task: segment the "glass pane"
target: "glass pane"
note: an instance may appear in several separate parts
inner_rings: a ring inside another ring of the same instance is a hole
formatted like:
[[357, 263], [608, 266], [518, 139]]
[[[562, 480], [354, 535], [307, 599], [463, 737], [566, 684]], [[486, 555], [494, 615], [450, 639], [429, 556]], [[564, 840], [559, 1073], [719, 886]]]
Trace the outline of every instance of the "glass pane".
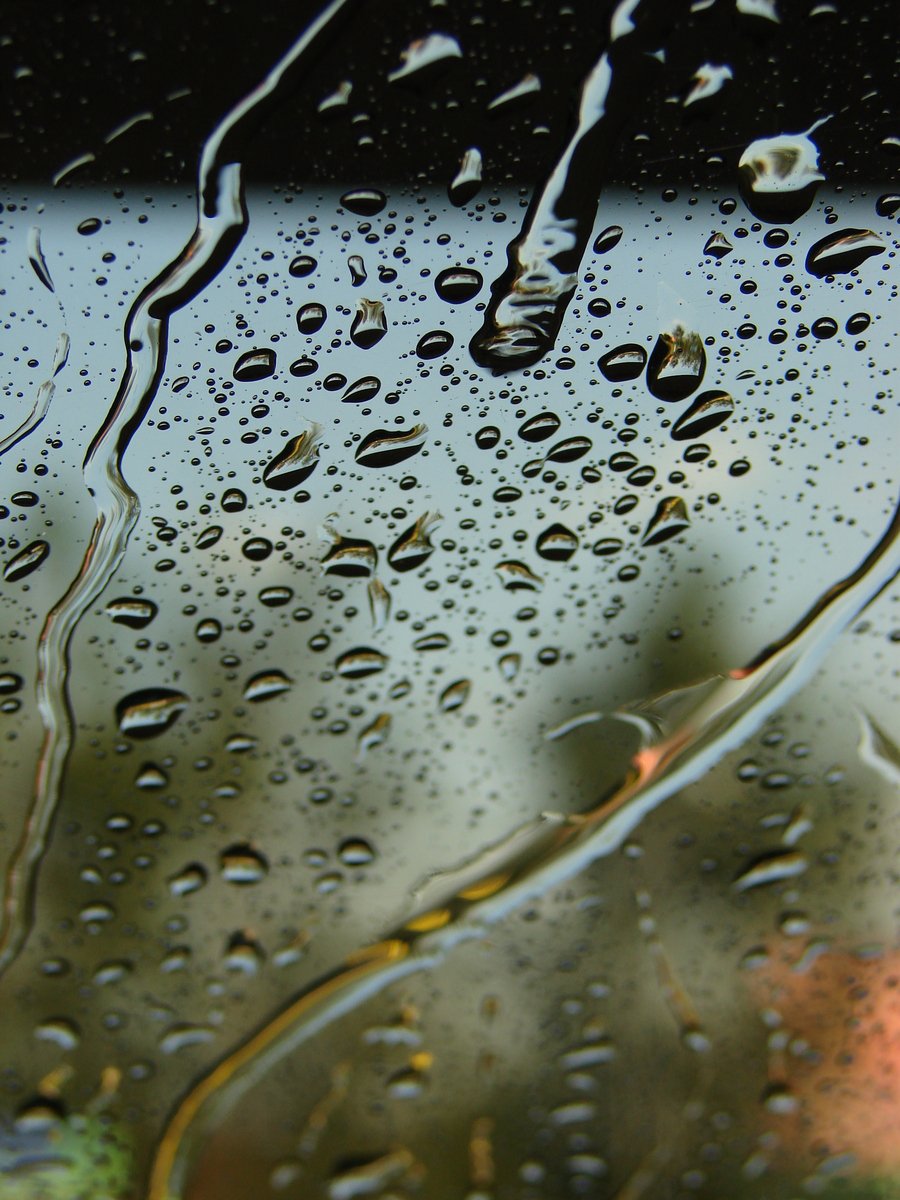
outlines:
[[898, 1189], [897, 702], [897, 213], [892, 15], [888, 4], [737, 0], [331, 2], [280, 10], [49, 5], [5, 12], [2, 45], [9, 91], [2, 191], [3, 410], [0, 431], [2, 849], [0, 1194], [13, 1200], [416, 1197], [478, 1200], [889, 1197]]

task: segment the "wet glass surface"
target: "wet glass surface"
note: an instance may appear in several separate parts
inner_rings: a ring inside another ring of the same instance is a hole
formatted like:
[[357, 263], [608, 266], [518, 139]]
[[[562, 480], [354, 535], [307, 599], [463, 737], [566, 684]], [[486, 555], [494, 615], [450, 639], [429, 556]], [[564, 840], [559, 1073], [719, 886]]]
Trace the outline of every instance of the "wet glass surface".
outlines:
[[896, 90], [889, 5], [760, 0], [335, 3], [285, 13], [200, 6], [123, 14], [108, 5], [6, 12], [0, 42], [9, 95], [0, 236], [4, 401], [0, 423], [0, 724], [3, 909], [0, 936], [0, 1195], [11, 1200], [240, 1197], [686, 1198], [892, 1197], [900, 1186], [900, 951], [896, 908], [898, 567]]

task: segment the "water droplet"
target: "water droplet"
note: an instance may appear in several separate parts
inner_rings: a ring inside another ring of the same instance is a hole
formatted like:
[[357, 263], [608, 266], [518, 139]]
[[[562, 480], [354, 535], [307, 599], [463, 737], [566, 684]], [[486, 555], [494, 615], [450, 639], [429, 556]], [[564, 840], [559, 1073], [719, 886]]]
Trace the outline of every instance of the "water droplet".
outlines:
[[381, 386], [381, 381], [372, 375], [358, 379], [347, 387], [341, 399], [345, 403], [366, 403], [372, 400], [379, 393]]
[[450, 644], [450, 639], [448, 635], [442, 632], [433, 632], [435, 633], [426, 634], [416, 639], [413, 643], [413, 649], [418, 652], [422, 652], [446, 649]]
[[244, 542], [241, 549], [244, 556], [251, 561], [258, 562], [263, 561], [271, 555], [273, 547], [269, 539], [261, 537], [251, 537]]
[[258, 348], [243, 353], [236, 362], [233, 369], [234, 380], [241, 382], [254, 382], [273, 375], [276, 367], [276, 354], [271, 348]]
[[692, 78], [694, 83], [682, 102], [684, 107], [706, 100], [720, 92], [725, 83], [733, 78], [733, 72], [729, 66], [705, 63], [696, 70]]
[[375, 188], [358, 188], [345, 192], [340, 198], [339, 204], [354, 214], [361, 216], [372, 216], [382, 211], [385, 206], [387, 198], [383, 192]]
[[479, 271], [472, 268], [458, 266], [442, 270], [436, 277], [434, 286], [437, 294], [442, 300], [452, 304], [458, 304], [466, 302], [475, 297], [483, 286], [483, 278]]
[[310, 476], [318, 464], [319, 458], [319, 442], [321, 435], [321, 427], [314, 424], [307, 430], [288, 439], [281, 451], [267, 464], [263, 471], [263, 481], [266, 486], [274, 490], [285, 491], [297, 487]]
[[10, 583], [18, 581], [26, 577], [43, 564], [50, 552], [50, 546], [46, 541], [36, 540], [28, 545], [5, 564], [3, 574], [5, 581]]
[[504, 560], [496, 565], [495, 569], [505, 589], [513, 592], [523, 590], [539, 592], [543, 586], [543, 579], [535, 574], [522, 562], [515, 560]]
[[340, 82], [335, 90], [327, 95], [317, 106], [317, 111], [321, 114], [326, 116], [332, 113], [335, 109], [339, 110], [347, 105], [353, 90], [352, 82], [344, 80]]
[[424, 563], [433, 552], [434, 547], [430, 539], [430, 530], [443, 519], [439, 513], [426, 512], [416, 520], [414, 524], [400, 535], [391, 546], [387, 555], [388, 561], [395, 570], [402, 572], [412, 570]]
[[734, 413], [734, 401], [730, 394], [719, 390], [712, 390], [702, 393], [676, 421], [671, 429], [671, 437], [677, 441], [691, 440], [704, 434], [719, 426]]
[[806, 871], [808, 864], [806, 857], [796, 849], [786, 848], [767, 852], [752, 861], [735, 879], [732, 886], [737, 891], [744, 891], [789, 879], [795, 878]]
[[658, 545], [676, 536], [688, 528], [690, 521], [685, 504], [682, 497], [667, 497], [659, 502], [656, 511], [648, 523], [642, 538], [642, 546]]
[[870, 316], [866, 313], [856, 313], [849, 317], [845, 324], [845, 332], [855, 335], [861, 334], [868, 328], [871, 322]]
[[221, 500], [221, 506], [224, 511], [231, 513], [242, 511], [246, 508], [247, 501], [246, 496], [240, 489], [234, 488], [229, 488], [223, 494]]
[[599, 256], [607, 253], [616, 247], [622, 238], [624, 231], [620, 225], [611, 225], [602, 231], [595, 240], [593, 246], [593, 252]]
[[889, 193], [880, 196], [876, 202], [875, 209], [877, 216], [891, 218], [900, 210], [900, 194], [894, 193]]
[[799, 1100], [786, 1084], [779, 1082], [772, 1082], [766, 1086], [760, 1101], [767, 1111], [779, 1115], [789, 1115], [797, 1112], [799, 1105]]
[[657, 398], [669, 402], [683, 400], [695, 390], [702, 381], [706, 365], [706, 355], [701, 338], [696, 332], [688, 331], [678, 323], [672, 330], [661, 333], [650, 356], [647, 368], [647, 381], [650, 392]]
[[835, 336], [838, 331], [838, 324], [832, 317], [822, 317], [813, 321], [810, 328], [813, 336], [818, 340], [827, 340]]
[[450, 712], [463, 706], [469, 697], [471, 690], [471, 681], [467, 679], [459, 679], [445, 687], [439, 696], [438, 705], [440, 711], [445, 713]]
[[822, 122], [817, 122], [807, 133], [778, 135], [753, 141], [743, 152], [738, 165], [741, 190], [748, 209], [759, 219], [774, 222], [797, 220], [811, 206], [817, 184], [826, 177], [819, 171], [818, 148], [808, 135]]
[[818, 279], [828, 275], [845, 274], [857, 269], [869, 257], [883, 253], [886, 248], [881, 238], [871, 230], [849, 228], [831, 233], [814, 244], [807, 254], [805, 264], [807, 270]]
[[116, 715], [119, 729], [125, 735], [135, 738], [150, 738], [168, 730], [188, 705], [188, 697], [179, 691], [165, 688], [147, 688], [133, 692], [119, 702], [116, 707]]
[[555, 523], [538, 535], [536, 542], [537, 553], [546, 560], [567, 562], [577, 550], [579, 543], [577, 535], [561, 524]]
[[269, 699], [287, 691], [293, 686], [293, 682], [283, 671], [276, 669], [255, 673], [247, 682], [242, 693], [245, 700], [256, 702]]
[[636, 456], [629, 451], [620, 451], [611, 455], [608, 464], [610, 469], [617, 473], [623, 473], [631, 470], [638, 465], [638, 460]]
[[389, 662], [388, 656], [377, 650], [367, 647], [358, 647], [344, 653], [336, 660], [335, 669], [338, 675], [345, 678], [356, 679], [363, 678], [382, 671]]
[[159, 766], [150, 761], [141, 765], [135, 780], [135, 785], [143, 790], [156, 790], [166, 787], [169, 781], [168, 776]]
[[0, 695], [10, 695], [21, 689], [23, 685], [23, 678], [14, 672], [4, 672], [0, 674]]
[[231, 972], [248, 976], [255, 976], [263, 963], [265, 956], [261, 945], [251, 934], [239, 930], [230, 936], [223, 960], [224, 968]]
[[481, 449], [486, 450], [491, 449], [497, 445], [500, 439], [500, 431], [498, 427], [490, 425], [481, 428], [475, 435], [475, 441], [477, 446]]
[[431, 360], [441, 356], [449, 351], [453, 344], [454, 339], [448, 331], [437, 329], [424, 334], [416, 344], [416, 353], [419, 358], [426, 360]]
[[598, 361], [598, 365], [603, 376], [611, 383], [618, 383], [630, 381], [639, 378], [643, 372], [647, 362], [647, 354], [643, 347], [635, 343], [628, 343], [619, 346], [603, 355]]
[[745, 459], [737, 459], [729, 466], [729, 474], [733, 477], [740, 477], [748, 473], [751, 469], [751, 465], [749, 461]]
[[159, 1038], [159, 1047], [163, 1054], [175, 1054], [192, 1046], [205, 1044], [211, 1042], [215, 1036], [215, 1032], [211, 1027], [184, 1023], [175, 1023]]
[[299, 331], [304, 334], [309, 335], [316, 333], [321, 329], [327, 318], [327, 311], [324, 305], [316, 302], [311, 302], [302, 306], [298, 311], [296, 317], [296, 323]]
[[592, 548], [592, 553], [600, 557], [614, 555], [623, 549], [623, 542], [619, 539], [612, 537], [597, 539]]
[[359, 302], [351, 327], [350, 336], [355, 345], [362, 349], [370, 349], [382, 339], [387, 331], [387, 325], [383, 302], [362, 298]]
[[175, 896], [184, 896], [200, 890], [208, 882], [208, 874], [205, 868], [199, 863], [190, 863], [174, 875], [170, 876], [168, 883], [171, 894]]
[[389, 734], [392, 721], [390, 713], [381, 713], [359, 733], [357, 740], [357, 759], [362, 761], [370, 749], [374, 748], [383, 743]]
[[564, 463], [575, 461], [589, 452], [592, 447], [592, 440], [583, 436], [577, 436], [562, 440], [547, 451], [546, 461]]
[[292, 376], [299, 378], [303, 378], [315, 373], [318, 368], [317, 362], [310, 357], [304, 356], [292, 362], [289, 369]]
[[401, 54], [401, 65], [387, 75], [389, 83], [405, 79], [439, 63], [445, 63], [449, 60], [462, 57], [462, 51], [458, 41], [450, 35], [436, 32], [414, 40]]
[[290, 275], [296, 278], [301, 278], [309, 275], [314, 271], [317, 265], [316, 259], [309, 255], [297, 255], [289, 265], [289, 271]]
[[141, 629], [147, 626], [157, 614], [158, 606], [150, 599], [129, 597], [114, 599], [107, 603], [105, 610], [114, 622], [137, 629]]
[[369, 865], [376, 857], [374, 849], [370, 843], [361, 837], [350, 837], [342, 841], [338, 848], [338, 857], [345, 866], [355, 867]]
[[213, 525], [198, 534], [195, 540], [195, 548], [200, 550], [209, 548], [216, 544], [222, 536], [223, 528], [217, 525]]
[[483, 164], [480, 150], [473, 147], [466, 150], [462, 157], [456, 174], [448, 186], [448, 196], [452, 204], [456, 207], [464, 206], [476, 196], [481, 189]]
[[500, 108], [511, 104], [541, 90], [541, 82], [539, 77], [532, 72], [527, 72], [521, 80], [492, 99], [486, 106], [486, 111], [493, 112]]
[[285, 605], [290, 602], [294, 594], [292, 588], [282, 585], [271, 585], [261, 589], [259, 593], [259, 599], [262, 604], [267, 607], [279, 607]]
[[363, 438], [355, 453], [355, 459], [360, 465], [376, 468], [397, 465], [419, 452], [423, 448], [427, 427], [418, 423], [408, 430], [379, 430], [371, 432]]
[[323, 573], [349, 577], [363, 577], [372, 575], [377, 566], [377, 551], [373, 543], [364, 539], [357, 539], [340, 535], [329, 522], [325, 522], [319, 532], [323, 540], [331, 541], [331, 546], [322, 560]]
[[507, 682], [511, 682], [517, 677], [521, 664], [521, 655], [514, 652], [502, 655], [498, 661], [498, 667], [503, 678]]
[[733, 250], [733, 246], [721, 232], [715, 232], [708, 239], [704, 247], [704, 254], [719, 260], [723, 258]]
[[373, 628], [377, 632], [384, 628], [390, 618], [391, 604], [391, 598], [388, 590], [377, 578], [372, 578], [367, 586], [367, 591]]
[[238, 843], [229, 847], [221, 853], [219, 859], [221, 875], [227, 882], [243, 886], [257, 884], [267, 875], [269, 868], [268, 860], [257, 850], [247, 843]]
[[351, 282], [351, 286], [356, 287], [361, 286], [367, 279], [367, 273], [363, 258], [359, 255], [351, 255], [348, 259], [348, 267], [350, 274]]
[[518, 431], [518, 436], [528, 442], [535, 443], [545, 440], [557, 432], [561, 424], [560, 418], [554, 413], [544, 412], [528, 419], [521, 425]]
[[596, 297], [589, 302], [587, 307], [589, 314], [596, 318], [602, 318], [608, 316], [611, 311], [611, 305], [609, 301], [602, 297]]
[[53, 1017], [40, 1022], [34, 1029], [34, 1035], [37, 1040], [51, 1043], [63, 1051], [70, 1051], [76, 1048], [80, 1042], [80, 1032], [78, 1026], [69, 1019], [62, 1017]]

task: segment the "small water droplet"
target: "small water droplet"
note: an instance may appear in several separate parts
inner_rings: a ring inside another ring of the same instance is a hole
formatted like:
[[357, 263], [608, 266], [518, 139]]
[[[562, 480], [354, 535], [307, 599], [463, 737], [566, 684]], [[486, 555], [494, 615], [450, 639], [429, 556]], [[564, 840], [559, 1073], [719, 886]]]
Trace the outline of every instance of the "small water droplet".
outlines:
[[5, 581], [10, 583], [18, 581], [26, 577], [41, 566], [50, 553], [50, 546], [46, 541], [36, 540], [28, 545], [5, 564], [3, 574]]
[[351, 837], [343, 840], [338, 847], [338, 857], [345, 866], [356, 867], [368, 865], [376, 858], [375, 850], [368, 841], [360, 837]]
[[363, 298], [359, 301], [351, 327], [350, 334], [351, 339], [355, 345], [362, 349], [370, 349], [382, 339], [387, 331], [387, 325], [384, 307], [382, 301]]
[[263, 854], [247, 843], [237, 843], [224, 850], [220, 855], [219, 862], [221, 875], [227, 882], [243, 886], [252, 885], [261, 881], [268, 874], [269, 863]]
[[652, 396], [668, 402], [683, 400], [695, 390], [702, 381], [706, 366], [706, 356], [701, 337], [695, 332], [686, 330], [682, 325], [676, 324], [672, 330], [661, 332], [647, 364], [647, 383]]
[[335, 669], [338, 675], [345, 678], [356, 679], [363, 678], [382, 671], [389, 662], [388, 656], [370, 647], [358, 647], [344, 653], [336, 660]]
[[350, 190], [344, 193], [340, 198], [339, 204], [356, 215], [363, 216], [372, 216], [382, 211], [385, 206], [387, 198], [383, 192], [378, 189], [365, 187]]
[[536, 540], [536, 549], [538, 554], [546, 560], [565, 562], [569, 560], [578, 548], [579, 542], [577, 535], [565, 526], [559, 523], [555, 523], [539, 534]]
[[223, 534], [223, 527], [214, 524], [198, 534], [195, 540], [195, 549], [206, 549], [211, 547], [217, 543]]
[[708, 239], [704, 247], [704, 254], [719, 260], [723, 258], [733, 250], [733, 246], [721, 232], [714, 232]]
[[443, 689], [439, 697], [438, 704], [440, 711], [445, 713], [453, 711], [463, 706], [469, 697], [471, 690], [471, 681], [467, 679], [460, 679], [453, 682]]
[[435, 291], [440, 298], [448, 303], [455, 304], [461, 304], [473, 299], [479, 292], [483, 285], [483, 278], [480, 272], [472, 268], [458, 266], [442, 270], [435, 279]]
[[635, 343], [625, 343], [602, 355], [597, 363], [603, 376], [611, 383], [618, 383], [630, 381], [639, 378], [643, 372], [647, 362], [647, 353], [643, 347]]
[[299, 331], [304, 334], [309, 335], [316, 333], [321, 329], [327, 318], [327, 311], [324, 305], [316, 302], [311, 302], [302, 306], [298, 311], [296, 317], [296, 323]]
[[231, 513], [242, 511], [246, 508], [247, 500], [246, 496], [240, 489], [234, 488], [229, 488], [223, 494], [221, 498], [221, 506], [224, 511]]
[[517, 560], [504, 560], [494, 567], [504, 588], [513, 592], [523, 590], [539, 592], [543, 586], [543, 579], [535, 574], [523, 563]]
[[301, 278], [307, 276], [313, 272], [317, 265], [316, 259], [309, 255], [303, 254], [295, 257], [289, 265], [289, 271], [290, 275], [296, 278]]
[[175, 896], [184, 896], [200, 890], [208, 882], [208, 874], [205, 868], [199, 863], [191, 863], [169, 878], [168, 884], [171, 894]]
[[438, 329], [430, 331], [422, 336], [416, 344], [416, 353], [419, 358], [426, 360], [431, 360], [441, 356], [448, 352], [452, 346], [454, 340], [451, 334], [445, 330]]
[[290, 690], [294, 683], [283, 671], [276, 669], [255, 673], [247, 682], [242, 693], [244, 698], [251, 702], [266, 700]]
[[360, 255], [350, 255], [348, 259], [348, 267], [350, 274], [351, 282], [351, 286], [356, 287], [361, 286], [368, 278], [364, 260]]
[[390, 548], [387, 555], [388, 561], [394, 570], [402, 572], [415, 569], [424, 563], [432, 554], [434, 547], [430, 539], [430, 532], [442, 519], [439, 513], [426, 512], [409, 528], [399, 535]]
[[466, 150], [462, 157], [456, 174], [448, 186], [448, 196], [452, 204], [456, 207], [462, 207], [471, 201], [479, 192], [482, 184], [483, 161], [480, 149], [472, 147]]
[[607, 253], [616, 247], [622, 238], [624, 231], [622, 227], [618, 225], [611, 225], [603, 230], [596, 238], [593, 245], [593, 253], [599, 256]]

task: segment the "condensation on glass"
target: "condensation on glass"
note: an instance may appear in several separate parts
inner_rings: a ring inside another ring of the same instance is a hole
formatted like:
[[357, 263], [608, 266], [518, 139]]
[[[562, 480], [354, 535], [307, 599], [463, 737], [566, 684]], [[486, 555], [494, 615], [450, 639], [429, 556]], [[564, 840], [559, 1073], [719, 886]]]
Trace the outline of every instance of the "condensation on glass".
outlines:
[[[896, 926], [898, 566], [896, 369], [897, 133], [876, 66], [815, 88], [795, 49], [831, 62], [841, 45], [874, 46], [886, 6], [756, 0], [550, 5], [409, 0], [387, 21], [351, 0], [333, 0], [284, 33], [246, 97], [228, 102], [206, 130], [193, 182], [108, 182], [103, 155], [135, 138], [176, 137], [159, 112], [120, 112], [91, 150], [77, 136], [53, 173], [3, 186], [0, 738], [3, 760], [0, 1125], [0, 1194], [13, 1200], [359, 1197], [489, 1200], [890, 1197], [900, 1185], [900, 952]], [[299, 114], [317, 174], [295, 161], [255, 177], [247, 163], [269, 129]], [[37, 77], [7, 36], [17, 86]], [[512, 55], [504, 22], [535, 24]]]

